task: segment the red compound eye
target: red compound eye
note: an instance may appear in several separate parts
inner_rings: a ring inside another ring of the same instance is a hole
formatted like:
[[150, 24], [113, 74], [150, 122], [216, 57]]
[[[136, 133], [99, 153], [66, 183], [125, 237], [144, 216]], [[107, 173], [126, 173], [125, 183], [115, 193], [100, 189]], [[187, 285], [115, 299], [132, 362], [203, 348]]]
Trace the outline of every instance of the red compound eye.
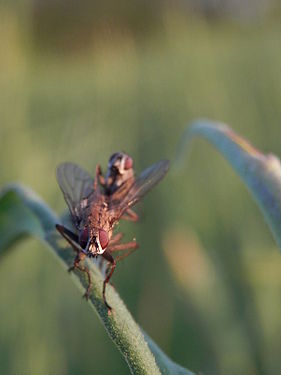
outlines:
[[131, 157], [127, 156], [125, 162], [124, 168], [127, 170], [132, 168], [133, 166], [133, 159]]
[[80, 246], [84, 249], [86, 246], [88, 241], [89, 233], [88, 229], [86, 226], [79, 234], [79, 242]]
[[103, 249], [105, 249], [107, 246], [109, 241], [108, 234], [107, 232], [101, 229], [99, 231], [99, 241], [102, 248]]

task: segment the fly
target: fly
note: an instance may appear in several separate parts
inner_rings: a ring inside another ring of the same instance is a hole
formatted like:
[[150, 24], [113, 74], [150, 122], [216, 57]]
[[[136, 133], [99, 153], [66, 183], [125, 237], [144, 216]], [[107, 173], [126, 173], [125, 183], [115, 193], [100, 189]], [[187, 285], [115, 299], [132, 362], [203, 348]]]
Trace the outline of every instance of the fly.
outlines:
[[105, 195], [111, 195], [123, 184], [129, 179], [132, 181], [133, 176], [134, 178], [133, 160], [131, 157], [123, 152], [115, 152], [109, 159], [108, 168], [104, 179], [101, 173], [100, 176], [100, 182], [104, 188]]
[[[109, 265], [103, 284], [103, 300], [110, 313], [112, 307], [107, 303], [105, 293], [107, 284], [111, 278], [118, 261], [131, 254], [139, 246], [135, 241], [121, 244], [122, 233], [113, 234], [113, 229], [120, 219], [138, 221], [138, 216], [131, 208], [166, 175], [169, 168], [169, 160], [161, 160], [143, 171], [138, 177], [134, 177], [133, 159], [125, 153], [117, 152], [110, 157], [107, 171], [104, 178], [99, 164], [96, 168], [96, 172], [94, 180], [84, 169], [73, 163], [67, 162], [57, 166], [57, 180], [69, 209], [75, 232], [59, 224], [56, 225], [57, 230], [70, 244], [75, 251], [76, 255], [73, 265], [69, 270], [77, 269], [87, 274], [88, 280], [88, 286], [84, 297], [89, 298], [92, 283], [89, 269], [80, 262], [87, 257], [101, 257], [107, 261]], [[125, 251], [120, 256], [113, 256], [116, 251]]]

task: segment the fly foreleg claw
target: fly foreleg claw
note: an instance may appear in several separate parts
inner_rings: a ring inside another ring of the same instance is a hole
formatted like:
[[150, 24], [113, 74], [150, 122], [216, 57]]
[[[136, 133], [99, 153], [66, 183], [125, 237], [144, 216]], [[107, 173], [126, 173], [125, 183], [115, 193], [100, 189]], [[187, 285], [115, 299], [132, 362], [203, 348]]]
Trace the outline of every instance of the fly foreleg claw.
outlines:
[[92, 281], [89, 269], [88, 268], [88, 267], [80, 265], [81, 257], [81, 253], [79, 257], [79, 255], [75, 258], [74, 263], [70, 268], [69, 266], [68, 272], [71, 272], [77, 269], [82, 272], [87, 274], [88, 281], [88, 285], [86, 291], [83, 296], [87, 301], [89, 298], [92, 286]]
[[110, 317], [113, 312], [113, 310], [111, 306], [105, 301], [106, 302], [104, 302], [107, 309], [108, 317], [109, 315]]

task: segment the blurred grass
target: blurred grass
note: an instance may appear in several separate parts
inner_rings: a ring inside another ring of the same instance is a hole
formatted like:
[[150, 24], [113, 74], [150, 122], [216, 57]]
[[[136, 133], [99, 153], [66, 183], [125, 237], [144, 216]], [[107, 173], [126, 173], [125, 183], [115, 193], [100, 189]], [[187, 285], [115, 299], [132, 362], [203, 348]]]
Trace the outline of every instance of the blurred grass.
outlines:
[[[0, 114], [0, 156], [1, 164], [0, 185], [15, 180], [31, 186], [59, 213], [66, 208], [54, 177], [55, 166], [61, 161], [72, 160], [93, 171], [98, 161], [105, 167], [108, 156], [114, 151], [122, 149], [133, 155], [138, 170], [163, 157], [173, 158], [177, 142], [187, 122], [196, 117], [214, 118], [228, 123], [264, 152], [272, 152], [280, 156], [280, 105], [281, 27], [276, 21], [237, 25], [227, 22], [208, 22], [196, 17], [186, 20], [178, 14], [167, 13], [163, 17], [163, 31], [137, 41], [129, 32], [103, 34], [91, 50], [68, 53], [64, 50], [52, 53], [33, 47], [30, 12], [22, 13], [21, 7], [1, 7], [0, 12]], [[273, 239], [258, 210], [240, 181], [227, 164], [212, 148], [198, 140], [185, 170], [177, 174], [170, 173], [157, 189], [146, 198], [141, 208], [143, 219], [138, 225], [122, 224], [127, 238], [136, 237], [141, 246], [140, 251], [120, 264], [114, 277], [114, 284], [137, 320], [162, 349], [177, 362], [197, 372], [228, 374], [275, 374], [281, 371], [280, 356], [280, 258]], [[128, 373], [125, 363], [106, 335], [98, 320], [89, 319], [90, 312], [77, 291], [73, 290], [68, 275], [62, 275], [56, 264], [34, 239], [18, 245], [0, 264], [0, 354], [0, 373], [53, 374], [95, 373], [99, 374]], [[179, 231], [178, 239], [188, 255], [185, 264], [180, 255], [166, 254], [172, 250], [171, 237]], [[186, 266], [187, 280], [180, 279], [182, 265]], [[199, 245], [191, 245], [196, 237]], [[42, 300], [48, 302], [42, 310]]]

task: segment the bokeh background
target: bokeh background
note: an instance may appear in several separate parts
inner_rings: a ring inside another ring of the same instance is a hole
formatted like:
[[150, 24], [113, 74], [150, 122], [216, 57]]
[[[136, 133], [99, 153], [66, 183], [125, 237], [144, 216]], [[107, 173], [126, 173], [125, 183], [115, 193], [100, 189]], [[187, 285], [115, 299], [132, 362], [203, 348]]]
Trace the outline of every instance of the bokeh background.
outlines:
[[[18, 181], [31, 187], [58, 213], [64, 212], [66, 206], [55, 180], [55, 166], [64, 160], [74, 161], [92, 172], [98, 162], [105, 168], [109, 154], [123, 149], [134, 157], [136, 169], [140, 170], [162, 158], [174, 159], [178, 142], [185, 127], [194, 118], [203, 117], [226, 122], [264, 152], [272, 152], [281, 157], [280, 121], [281, 117], [281, 48], [280, 4], [276, 1], [223, 1], [128, 1], [108, 2], [36, 0], [7, 1], [0, 4], [0, 134], [1, 186], [12, 181]], [[243, 184], [220, 155], [204, 142], [199, 140], [194, 143], [187, 163], [177, 172], [172, 169], [163, 182], [145, 198], [139, 209], [142, 218], [139, 224], [127, 223], [120, 225], [128, 240], [135, 236], [141, 246], [139, 251], [118, 265], [114, 279], [114, 285], [137, 321], [172, 359], [194, 371], [206, 374], [280, 374], [281, 324], [280, 320], [281, 298], [280, 253], [258, 209]], [[129, 374], [127, 366], [73, 283], [47, 249], [34, 239], [26, 239], [17, 243], [0, 262], [0, 374]]]

